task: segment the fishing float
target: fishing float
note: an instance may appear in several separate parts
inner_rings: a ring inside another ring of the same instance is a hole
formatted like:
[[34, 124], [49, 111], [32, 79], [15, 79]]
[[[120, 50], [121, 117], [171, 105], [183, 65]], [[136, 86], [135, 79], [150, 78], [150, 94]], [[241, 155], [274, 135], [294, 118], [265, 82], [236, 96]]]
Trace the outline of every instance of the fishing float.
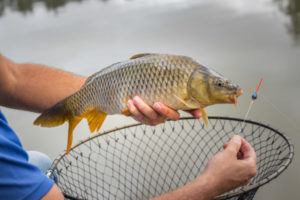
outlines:
[[258, 93], [263, 80], [263, 78], [261, 78], [258, 86], [255, 92], [252, 94], [250, 103], [248, 109], [246, 113], [243, 121], [240, 127], [240, 132], [243, 131], [243, 128], [245, 121], [247, 118], [251, 109], [253, 104], [254, 104], [254, 102], [258, 97]]

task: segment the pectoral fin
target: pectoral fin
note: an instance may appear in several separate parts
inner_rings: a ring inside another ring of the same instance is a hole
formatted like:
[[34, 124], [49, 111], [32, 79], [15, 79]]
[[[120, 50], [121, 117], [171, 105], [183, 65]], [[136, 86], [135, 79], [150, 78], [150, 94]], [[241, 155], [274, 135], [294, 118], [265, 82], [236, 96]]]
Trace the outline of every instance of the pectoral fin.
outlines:
[[202, 117], [201, 118], [207, 129], [208, 125], [208, 117], [204, 109], [202, 107], [201, 109]]
[[195, 105], [196, 104], [192, 104], [195, 102], [190, 102], [185, 100], [181, 98], [176, 95], [173, 95], [176, 99], [186, 106], [186, 109], [195, 109], [199, 108], [199, 104]]

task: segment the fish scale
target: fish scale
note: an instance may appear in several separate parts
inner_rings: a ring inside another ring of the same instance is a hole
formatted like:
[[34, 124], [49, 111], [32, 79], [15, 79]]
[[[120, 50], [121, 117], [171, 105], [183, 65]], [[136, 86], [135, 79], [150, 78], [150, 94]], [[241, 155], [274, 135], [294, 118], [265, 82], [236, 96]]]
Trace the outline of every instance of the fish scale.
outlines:
[[212, 70], [201, 65], [191, 58], [186, 56], [182, 56], [162, 54], [139, 54], [126, 61], [116, 63], [109, 66], [90, 76], [80, 90], [68, 97], [40, 115], [33, 124], [49, 127], [57, 126], [67, 121], [69, 122], [67, 153], [69, 152], [72, 142], [73, 130], [82, 118], [86, 118], [91, 132], [99, 129], [108, 114], [130, 114], [127, 108], [127, 101], [135, 96], [139, 96], [150, 106], [156, 102], [160, 102], [173, 109], [178, 110], [187, 110], [199, 108], [203, 114], [203, 120], [207, 125], [207, 117], [203, 107], [218, 103], [233, 103], [232, 99], [236, 99], [239, 90], [238, 86], [220, 88], [215, 81], [221, 81], [225, 84], [229, 81]]

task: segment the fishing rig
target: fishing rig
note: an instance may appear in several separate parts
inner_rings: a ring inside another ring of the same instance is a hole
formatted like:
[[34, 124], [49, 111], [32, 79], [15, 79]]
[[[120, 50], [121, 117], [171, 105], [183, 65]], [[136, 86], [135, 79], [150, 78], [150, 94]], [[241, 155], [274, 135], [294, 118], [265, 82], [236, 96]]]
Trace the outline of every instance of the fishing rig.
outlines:
[[258, 122], [247, 120], [251, 108], [257, 98], [262, 79], [259, 86], [253, 95], [247, 112], [244, 119], [225, 117], [209, 117], [210, 126], [206, 128], [197, 118], [182, 118], [177, 121], [168, 121], [154, 127], [141, 124], [134, 124], [102, 132], [87, 138], [74, 146], [68, 155], [64, 153], [57, 157], [46, 176], [53, 177], [56, 173], [60, 179], [58, 185], [66, 199], [147, 199], [173, 190], [194, 180], [204, 169], [209, 159], [221, 150], [224, 143], [230, 140], [232, 134], [237, 132], [236, 128], [243, 128], [238, 133], [249, 142], [256, 152], [258, 173], [248, 184], [237, 188], [214, 198], [214, 200], [235, 200], [239, 199], [252, 200], [260, 187], [278, 177], [290, 164], [294, 155], [294, 149], [289, 139], [282, 133], [269, 126]]
[[244, 124], [246, 119], [247, 119], [251, 109], [254, 103], [254, 102], [258, 97], [258, 92], [260, 88], [261, 84], [263, 80], [263, 79], [262, 77], [257, 88], [255, 92], [255, 93], [252, 94], [250, 103], [247, 111], [244, 118], [243, 122], [241, 123], [240, 130], [239, 132], [243, 131]]
[[[268, 98], [265, 95], [261, 94], [259, 95], [261, 96], [263, 101], [268, 104], [275, 109], [275, 111], [285, 119], [295, 130], [300, 131], [299, 127], [295, 124], [293, 120], [283, 112]], [[247, 111], [244, 117], [244, 119], [240, 126], [240, 130], [236, 133], [241, 133], [239, 132], [243, 131], [245, 122], [248, 118], [248, 116], [253, 105], [255, 101], [258, 97], [258, 93], [262, 83], [263, 79], [264, 78], [261, 78], [257, 88], [256, 91], [252, 94], [250, 103]]]

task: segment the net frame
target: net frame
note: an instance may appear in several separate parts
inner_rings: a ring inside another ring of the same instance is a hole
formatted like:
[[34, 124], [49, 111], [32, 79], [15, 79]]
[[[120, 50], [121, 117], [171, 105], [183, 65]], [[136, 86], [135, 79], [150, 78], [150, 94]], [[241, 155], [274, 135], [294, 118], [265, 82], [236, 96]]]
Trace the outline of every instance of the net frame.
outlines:
[[[214, 198], [215, 200], [232, 199], [238, 199], [236, 200], [245, 199], [252, 199], [257, 191], [261, 186], [266, 184], [280, 175], [291, 163], [294, 156], [294, 147], [289, 139], [286, 135], [271, 127], [262, 123], [250, 120], [245, 120], [238, 118], [228, 117], [210, 116], [209, 119], [216, 120], [225, 120], [234, 121], [238, 123], [242, 123], [244, 121], [245, 124], [258, 125], [256, 126], [262, 127], [271, 131], [279, 135], [286, 143], [288, 150], [288, 156], [284, 158], [283, 164], [282, 162], [280, 168], [279, 168], [271, 174], [256, 183], [243, 186], [218, 196]], [[79, 146], [92, 140], [100, 136], [106, 135], [113, 132], [142, 125], [144, 125], [140, 123], [136, 123], [134, 124], [128, 125], [108, 130], [89, 137], [79, 142], [71, 148], [70, 153]], [[57, 166], [63, 159], [67, 155], [63, 152], [54, 160], [53, 164], [47, 174], [48, 177], [52, 177], [56, 170]], [[68, 199], [81, 199], [69, 195], [64, 192], [64, 196]], [[195, 118], [189, 117], [183, 117], [178, 120], [195, 120]], [[242, 127], [241, 132], [244, 131]]]

